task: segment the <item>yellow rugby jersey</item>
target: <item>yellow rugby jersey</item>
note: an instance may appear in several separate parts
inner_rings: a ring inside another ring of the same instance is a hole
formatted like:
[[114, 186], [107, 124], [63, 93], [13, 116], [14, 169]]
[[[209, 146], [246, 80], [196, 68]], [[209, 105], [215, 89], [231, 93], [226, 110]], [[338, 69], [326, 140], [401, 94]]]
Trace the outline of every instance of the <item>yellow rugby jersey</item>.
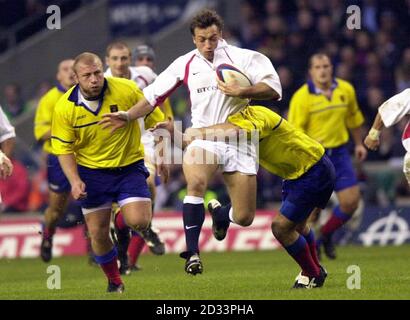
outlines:
[[152, 112], [145, 116], [144, 119], [144, 126], [145, 130], [147, 130], [155, 126], [156, 123], [165, 121], [166, 120], [165, 115], [161, 110], [159, 107], [155, 107]]
[[[40, 100], [36, 111], [34, 123], [34, 134], [37, 141], [40, 141], [45, 134], [51, 130], [51, 122], [55, 106], [58, 100], [63, 96], [66, 91], [61, 85], [57, 85], [57, 86], [49, 90]], [[52, 153], [51, 141], [49, 139], [44, 142], [43, 146], [43, 150], [48, 153]]]
[[355, 91], [352, 85], [346, 81], [336, 78], [332, 86], [333, 90], [332, 95], [330, 100], [318, 90], [310, 80], [298, 90], [293, 96], [290, 102], [290, 106], [288, 116], [288, 121], [322, 144], [326, 148], [333, 148], [338, 147], [348, 142], [349, 138], [349, 134], [348, 129], [352, 129], [360, 127], [364, 121], [363, 115], [359, 108], [356, 97]]
[[[106, 78], [99, 106], [95, 112], [89, 109], [84, 105], [78, 105], [78, 85], [68, 91], [57, 103], [52, 120], [52, 152], [57, 155], [74, 153], [78, 164], [91, 168], [110, 168], [126, 166], [144, 158], [143, 147], [141, 143], [141, 132], [137, 121], [133, 121], [123, 128], [118, 129], [112, 135], [109, 128], [104, 130], [98, 123], [104, 114], [116, 111], [127, 111], [143, 97], [142, 92], [133, 81], [120, 78]], [[156, 109], [146, 119], [151, 119], [159, 114]]]
[[284, 179], [292, 180], [300, 177], [312, 167], [324, 154], [325, 150], [320, 144], [299, 130], [295, 129], [291, 124], [279, 115], [267, 108], [260, 106], [249, 106], [240, 112], [233, 115], [228, 118], [229, 122], [245, 130], [249, 133], [253, 130], [259, 131], [259, 161], [260, 165], [270, 172]]

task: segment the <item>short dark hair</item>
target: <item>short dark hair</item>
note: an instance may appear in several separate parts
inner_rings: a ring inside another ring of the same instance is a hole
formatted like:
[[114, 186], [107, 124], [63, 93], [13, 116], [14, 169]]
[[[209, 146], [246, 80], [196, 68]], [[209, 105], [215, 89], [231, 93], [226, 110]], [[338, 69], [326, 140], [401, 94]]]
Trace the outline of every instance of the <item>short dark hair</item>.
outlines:
[[308, 65], [308, 69], [311, 69], [313, 63], [313, 59], [317, 58], [321, 59], [322, 58], [328, 58], [331, 64], [333, 63], [331, 63], [331, 59], [330, 57], [327, 53], [323, 52], [318, 52], [314, 54], [309, 58]]
[[131, 51], [129, 47], [125, 42], [119, 41], [114, 41], [107, 46], [106, 51], [106, 57], [109, 57], [112, 49], [127, 49], [129, 53], [130, 57], [131, 55]]
[[195, 16], [193, 18], [190, 25], [190, 29], [192, 36], [196, 35], [194, 34], [195, 28], [205, 29], [215, 24], [221, 32], [223, 28], [223, 20], [214, 10], [208, 9], [203, 9]]

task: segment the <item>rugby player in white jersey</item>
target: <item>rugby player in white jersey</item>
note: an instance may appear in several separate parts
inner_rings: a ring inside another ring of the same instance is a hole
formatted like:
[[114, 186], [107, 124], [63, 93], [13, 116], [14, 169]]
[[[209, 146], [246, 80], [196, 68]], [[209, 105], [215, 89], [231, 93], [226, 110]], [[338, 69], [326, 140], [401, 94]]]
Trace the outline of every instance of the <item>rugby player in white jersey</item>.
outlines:
[[[377, 150], [380, 144], [380, 136], [382, 129], [396, 124], [407, 115], [410, 115], [410, 89], [406, 89], [400, 93], [395, 95], [383, 103], [379, 108], [372, 127], [369, 132], [364, 141], [367, 148], [374, 151]], [[410, 186], [410, 120], [407, 124], [402, 135], [402, 142], [406, 152], [403, 163], [403, 171]]]
[[[216, 12], [206, 9], [196, 15], [192, 20], [190, 29], [196, 49], [178, 58], [161, 73], [152, 84], [144, 89], [145, 98], [127, 112], [106, 114], [100, 124], [104, 126], [111, 126], [113, 130], [125, 126], [126, 122], [136, 119], [148, 113], [170, 95], [178, 87], [184, 84], [188, 87], [191, 102], [192, 128], [202, 128], [225, 122], [229, 116], [241, 111], [248, 105], [249, 99], [259, 100], [280, 99], [282, 91], [279, 78], [269, 59], [258, 52], [239, 48], [228, 44], [222, 37], [223, 21]], [[208, 183], [219, 169], [222, 169], [224, 179], [232, 204], [221, 208], [218, 214], [229, 215], [230, 221], [242, 226], [247, 226], [252, 223], [256, 208], [256, 184], [257, 158], [252, 145], [248, 145], [246, 152], [238, 152], [238, 146], [221, 141], [209, 141], [197, 139], [190, 143], [185, 152], [183, 162], [183, 169], [187, 184], [187, 194], [184, 199], [183, 212], [183, 219], [187, 250], [180, 255], [186, 260], [185, 271], [190, 274], [202, 273], [203, 268], [199, 253], [199, 237], [205, 215], [204, 196]], [[252, 85], [248, 87], [240, 98], [228, 96], [219, 90], [215, 70], [221, 64], [233, 65], [243, 71], [251, 81]], [[199, 159], [212, 161], [194, 161]]]

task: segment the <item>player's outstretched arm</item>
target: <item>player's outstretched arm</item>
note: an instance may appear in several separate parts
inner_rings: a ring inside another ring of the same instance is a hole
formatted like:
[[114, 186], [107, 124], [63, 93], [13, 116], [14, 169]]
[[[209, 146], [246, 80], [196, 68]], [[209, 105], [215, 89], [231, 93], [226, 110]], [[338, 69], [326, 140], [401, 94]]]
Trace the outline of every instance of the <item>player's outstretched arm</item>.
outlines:
[[380, 144], [380, 135], [382, 128], [383, 130], [384, 125], [380, 114], [378, 113], [371, 128], [368, 133], [364, 141], [365, 146], [370, 150], [374, 150], [373, 151], [377, 150]]
[[168, 121], [159, 122], [152, 128], [148, 130], [156, 134], [161, 130], [166, 130], [170, 133], [171, 137], [172, 140], [177, 147], [183, 150], [185, 149], [187, 145], [192, 141], [188, 140], [186, 135], [180, 130], [175, 125], [173, 118], [168, 117]]
[[242, 87], [236, 82], [226, 83], [217, 79], [218, 85], [218, 89], [222, 91], [226, 95], [232, 97], [237, 97], [245, 99], [264, 100], [269, 100], [271, 99], [276, 100], [280, 98], [280, 95], [276, 91], [266, 84], [262, 82], [256, 84], [248, 87]]
[[124, 127], [129, 121], [135, 120], [148, 114], [155, 108], [144, 98], [135, 105], [127, 111], [122, 111], [106, 114], [104, 114], [102, 120], [97, 123], [103, 127], [101, 128], [111, 128], [111, 133], [118, 129]]
[[222, 123], [214, 125], [204, 128], [189, 128], [185, 130], [184, 136], [184, 140], [188, 144], [194, 140], [197, 139], [215, 141], [223, 141], [228, 142], [232, 139], [236, 139], [241, 133], [241, 128], [233, 124], [229, 123]]

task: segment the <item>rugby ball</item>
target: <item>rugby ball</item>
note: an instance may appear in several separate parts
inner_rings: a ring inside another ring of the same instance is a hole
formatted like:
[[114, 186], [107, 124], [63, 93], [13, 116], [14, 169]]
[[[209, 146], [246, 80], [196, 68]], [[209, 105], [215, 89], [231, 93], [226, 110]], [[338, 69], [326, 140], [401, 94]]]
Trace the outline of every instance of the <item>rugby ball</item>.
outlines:
[[242, 87], [248, 87], [252, 85], [251, 81], [250, 80], [244, 73], [234, 66], [233, 65], [225, 64], [220, 64], [216, 69], [217, 76], [219, 80], [224, 82], [228, 84], [235, 81]]

